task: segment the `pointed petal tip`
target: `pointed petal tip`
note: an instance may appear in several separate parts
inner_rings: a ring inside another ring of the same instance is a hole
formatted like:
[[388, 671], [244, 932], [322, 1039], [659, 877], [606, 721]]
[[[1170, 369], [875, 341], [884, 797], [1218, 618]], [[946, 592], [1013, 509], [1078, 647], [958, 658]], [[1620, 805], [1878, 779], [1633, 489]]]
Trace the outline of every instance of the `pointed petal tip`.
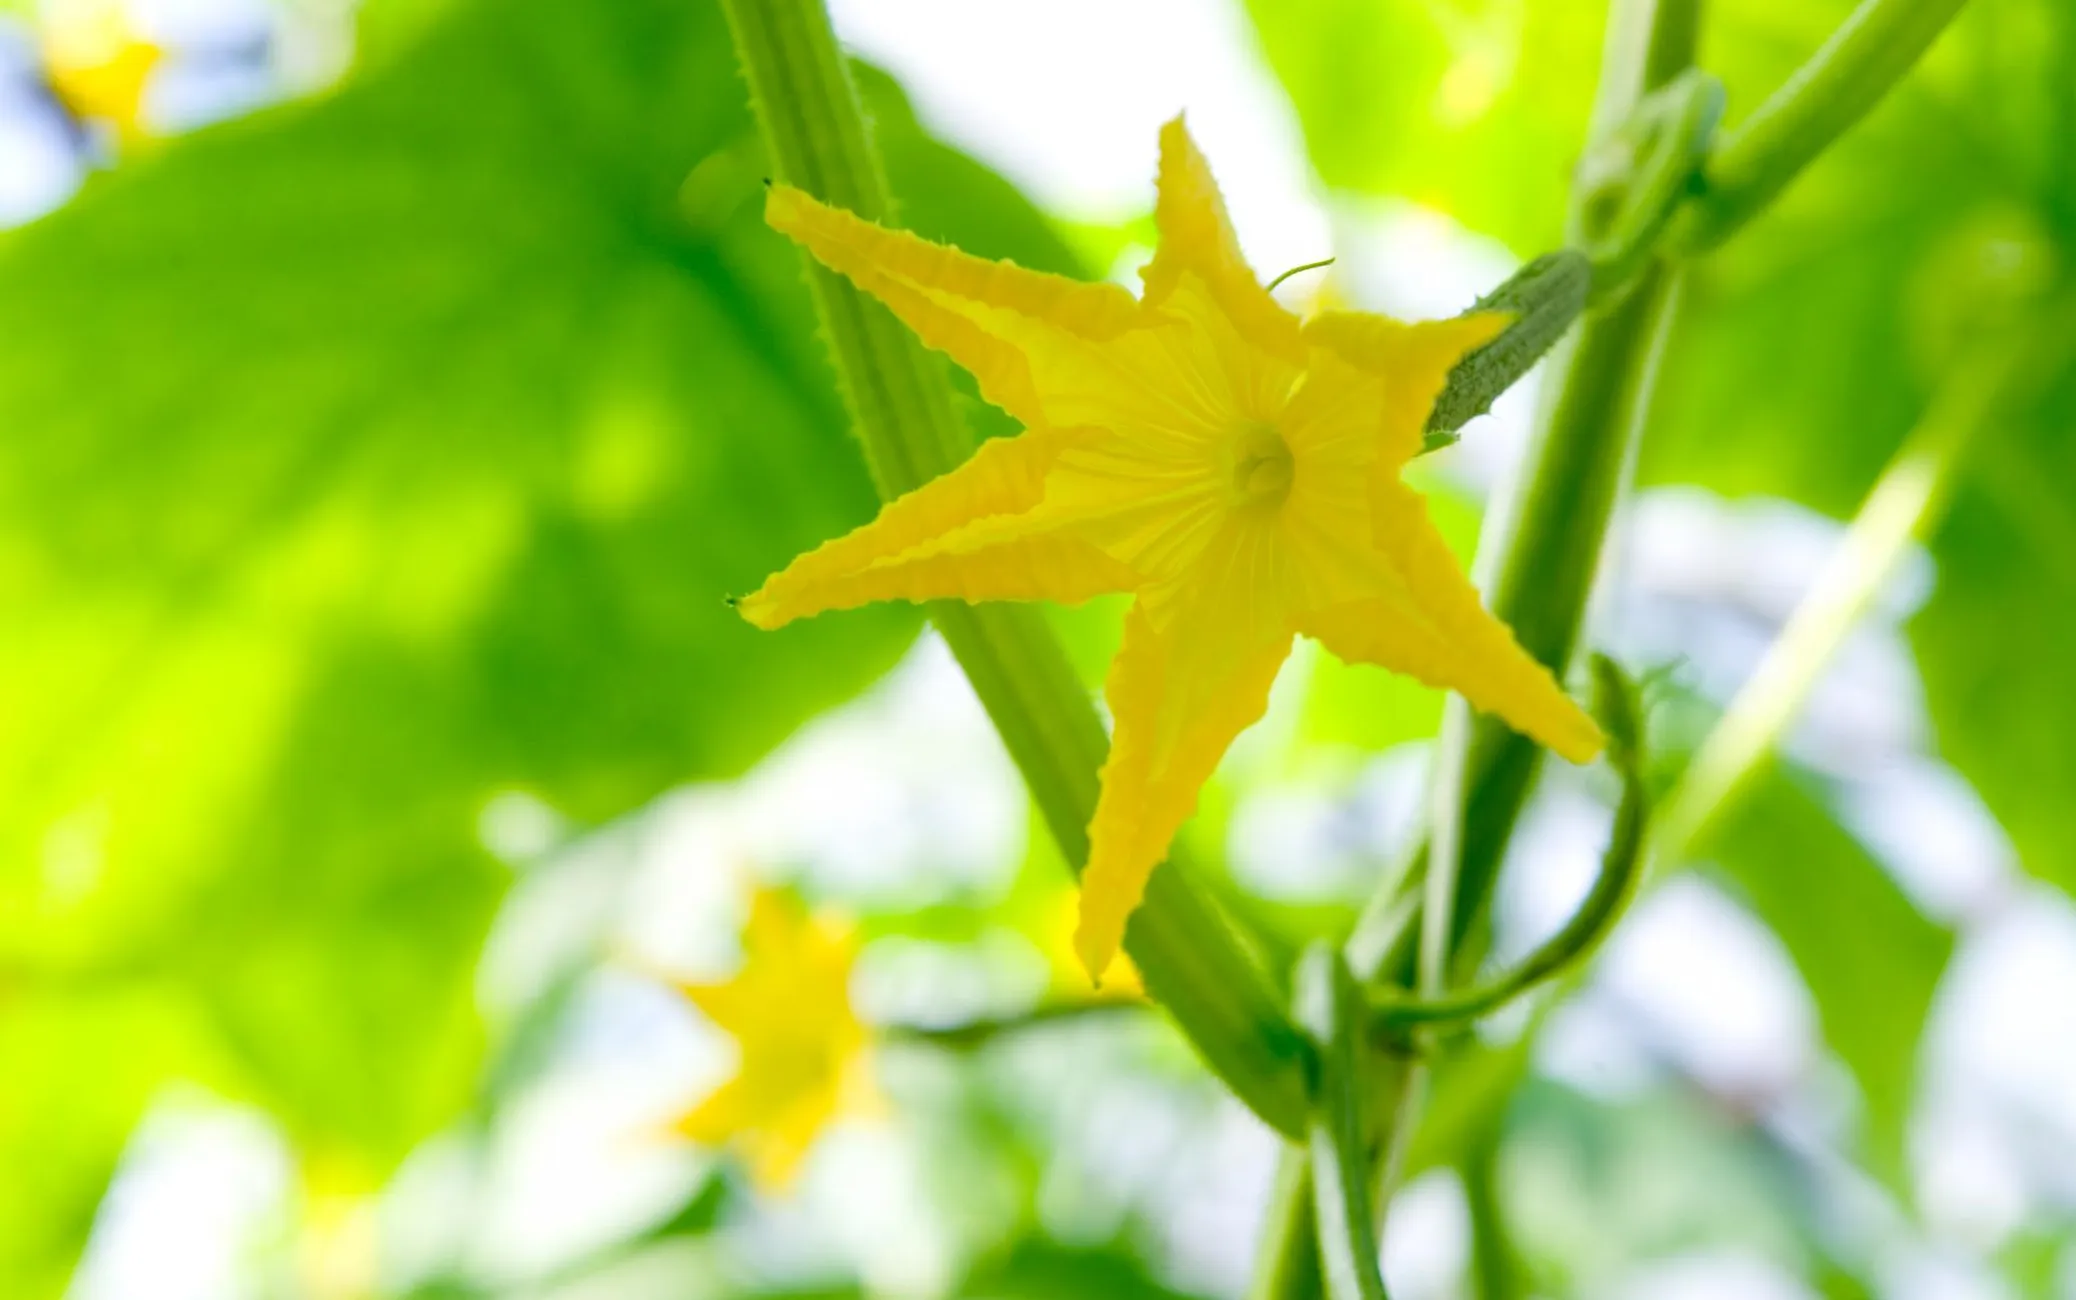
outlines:
[[1576, 765], [1589, 764], [1599, 757], [1606, 749], [1606, 737], [1598, 726], [1580, 710], [1571, 728], [1562, 735], [1555, 737], [1551, 747], [1559, 756]]
[[1511, 725], [1570, 763], [1582, 766], [1594, 761], [1606, 750], [1607, 740], [1602, 730], [1592, 716], [1559, 687], [1552, 676], [1548, 684], [1555, 699], [1548, 702], [1557, 708], [1545, 707], [1537, 710], [1533, 722], [1527, 717], [1510, 719]]
[[726, 598], [726, 603], [742, 618], [753, 626], [766, 631], [775, 630], [791, 620], [767, 594], [765, 587], [746, 596]]
[[1455, 338], [1467, 352], [1492, 341], [1512, 326], [1519, 317], [1518, 313], [1501, 310], [1485, 310], [1465, 314], [1449, 322], [1441, 323], [1456, 326]]
[[1121, 937], [1099, 932], [1090, 913], [1088, 901], [1084, 893], [1080, 919], [1074, 935], [1073, 944], [1077, 957], [1088, 974], [1093, 987], [1100, 990], [1105, 975], [1113, 962], [1120, 945]]
[[768, 179], [765, 183], [766, 193], [764, 212], [766, 223], [775, 230], [791, 235], [799, 226], [804, 214], [821, 205], [803, 191], [789, 184]]

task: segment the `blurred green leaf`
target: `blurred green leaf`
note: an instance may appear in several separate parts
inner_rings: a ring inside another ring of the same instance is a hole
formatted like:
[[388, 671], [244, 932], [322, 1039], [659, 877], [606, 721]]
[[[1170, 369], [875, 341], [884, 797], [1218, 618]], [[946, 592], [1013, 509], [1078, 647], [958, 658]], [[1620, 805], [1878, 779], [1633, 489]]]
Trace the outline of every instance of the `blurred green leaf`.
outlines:
[[1534, 1272], [1534, 1294], [1583, 1295], [1607, 1293], [1614, 1279], [1640, 1265], [1703, 1250], [1747, 1255], [1795, 1267], [1804, 1261], [1808, 1220], [1805, 1196], [1759, 1132], [1738, 1117], [1715, 1109], [1690, 1089], [1665, 1089], [1622, 1100], [1600, 1099], [1545, 1080], [1523, 1087], [1501, 1153], [1501, 1198], [1521, 1254]]
[[[1938, 582], [1911, 630], [1941, 751], [1968, 777], [2009, 835], [2029, 872], [2076, 891], [2076, 817], [2066, 793], [2076, 780], [2076, 758], [2061, 720], [2076, 715], [2076, 685], [2065, 651], [2076, 631], [2070, 596], [2076, 589], [2076, 517], [2061, 486], [2076, 467], [2069, 434], [2076, 428], [2076, 374], [2064, 348], [2061, 375], [2036, 402], [1977, 436], [1945, 524], [1930, 541]], [[2067, 6], [2035, 3], [1981, 7], [1956, 35], [1967, 38], [1949, 60], [1973, 145], [1992, 161], [2003, 184], [1950, 230], [1913, 280], [1914, 304], [1932, 314], [1932, 345], [1950, 347], [1978, 330], [1983, 313], [2010, 314], [2058, 278], [2065, 290], [2076, 264], [2076, 16]]]
[[757, 223], [753, 167], [731, 203], [686, 211], [684, 180], [740, 146], [748, 125], [717, 14], [703, 7], [637, 3], [595, 11], [533, 3], [477, 7], [335, 97], [183, 140], [9, 241], [0, 264], [0, 319], [14, 345], [0, 366], [6, 601], [18, 633], [5, 648], [7, 733], [0, 743], [9, 950], [54, 966], [144, 952], [195, 979], [300, 1128], [391, 1153], [453, 1104], [472, 1072], [465, 972], [501, 875], [476, 843], [476, 817], [499, 788], [521, 787], [585, 821], [613, 814], [674, 781], [737, 771], [806, 716], [883, 668], [913, 622], [879, 613], [762, 637], [722, 605], [791, 553], [867, 515], [872, 504], [808, 335], [790, 252]]
[[1718, 866], [1752, 910], [1781, 940], [1813, 997], [1825, 1041], [1856, 1077], [1865, 1100], [1870, 1163], [1876, 1172], [1899, 1182], [1905, 1178], [1907, 1124], [1914, 1095], [1921, 1035], [1936, 990], [1955, 945], [1952, 931], [1924, 916], [1861, 845], [1801, 783], [1776, 767], [1757, 779], [1744, 800], [1698, 854]]
[[[1973, 6], [1895, 94], [1807, 172], [1754, 228], [1694, 270], [1643, 461], [1646, 480], [1702, 482], [1732, 493], [1769, 492], [1848, 514], [1911, 422], [1984, 293], [2008, 292], [2010, 279], [2042, 274], [2040, 203], [2070, 186], [2053, 87], [2068, 84], [2067, 47], [2054, 41], [2052, 0]], [[1470, 0], [1257, 0], [1249, 5], [1267, 57], [1293, 99], [1317, 173], [1333, 188], [1401, 197], [1434, 207], [1530, 256], [1560, 243], [1566, 185], [1586, 130], [1605, 7]], [[1762, 103], [1850, 12], [1853, 0], [1755, 0], [1708, 8], [1703, 63], [1727, 84], [1731, 125]]]
[[[1841, 518], [1851, 514], [1966, 342], [1990, 319], [2052, 278], [2058, 260], [2040, 204], [2047, 186], [2039, 153], [2052, 119], [2023, 105], [2050, 76], [2013, 38], [2038, 44], [2039, 5], [1972, 5], [1899, 90], [1809, 169], [1751, 229], [1694, 269], [1640, 470], [1647, 480], [1699, 482], [1729, 493], [1786, 496]], [[1759, 44], [1746, 57], [1761, 62], [1768, 46]]]
[[1536, 1036], [1531, 1031], [1504, 1043], [1492, 1043], [1469, 1034], [1452, 1042], [1436, 1059], [1418, 1129], [1406, 1153], [1403, 1177], [1408, 1181], [1431, 1169], [1459, 1166], [1494, 1126], [1504, 1123], [1505, 1112], [1529, 1076]]
[[963, 1282], [955, 1294], [968, 1300], [1083, 1300], [1092, 1296], [1118, 1300], [1186, 1300], [1190, 1293], [1172, 1289], [1151, 1276], [1134, 1252], [1124, 1248], [1095, 1249], [1064, 1246], [1032, 1238], [1018, 1244], [1006, 1254], [983, 1265]]
[[1973, 782], [2032, 873], [2076, 892], [2076, 809], [2068, 795], [2076, 786], [2076, 745], [2071, 745], [2070, 719], [2076, 716], [2076, 677], [2071, 676], [2068, 651], [2076, 642], [2076, 510], [2063, 486], [2076, 471], [2076, 376], [2070, 376], [2032, 417], [1984, 434], [1934, 548], [1939, 577], [1931, 598], [1910, 627], [1925, 681], [1927, 702], [1943, 751]]
[[[1728, 493], [1786, 496], [1841, 518], [1850, 515], [1966, 346], [2065, 281], [2076, 260], [2076, 135], [2076, 14], [2046, 0], [1971, 6], [1900, 89], [1788, 191], [1779, 206], [1695, 272], [1640, 471], [1646, 480], [1699, 482]], [[2032, 413], [2019, 412], [1976, 438], [1945, 524], [1929, 542], [1938, 583], [1913, 629], [1939, 749], [1977, 788], [2035, 875], [2076, 888], [2076, 822], [2065, 795], [2076, 774], [2058, 719], [2076, 712], [2076, 683], [2060, 650], [2076, 633], [2063, 613], [2076, 582], [2076, 518], [2053, 487], [2072, 472], [2067, 431], [2076, 426], [2076, 392], [2066, 385]], [[1725, 43], [1757, 67], [1772, 49], [1779, 69], [1808, 33], [1780, 8], [1777, 41]]]
[[0, 1186], [0, 1292], [14, 1298], [62, 1295], [74, 1256], [93, 1222], [104, 1188], [140, 1111], [159, 1086], [169, 1065], [205, 1079], [218, 1070], [207, 1028], [191, 1001], [170, 990], [123, 981], [62, 990], [29, 990], [0, 975], [0, 1061], [7, 1063], [0, 1087], [0, 1159], [9, 1175]]
[[[522, 791], [582, 823], [613, 816], [675, 783], [738, 773], [812, 713], [851, 694], [889, 665], [917, 626], [913, 611], [885, 607], [759, 634], [722, 604], [798, 552], [867, 518], [875, 504], [812, 329], [794, 250], [761, 225], [761, 162], [723, 23], [709, 2], [444, 4], [336, 93], [185, 138], [96, 182], [70, 208], [0, 241], [0, 598], [10, 629], [0, 648], [0, 961], [21, 991], [0, 995], [0, 1037], [21, 1032], [51, 989], [119, 970], [197, 1021], [224, 1061], [206, 1081], [274, 1108], [303, 1148], [367, 1179], [467, 1102], [482, 1055], [470, 985], [477, 947], [505, 875], [479, 842], [478, 822], [500, 792]], [[57, 1154], [36, 1124], [0, 1125], [0, 1162], [97, 1186], [155, 1081], [191, 1070], [142, 1029], [119, 1077], [82, 1050], [8, 1055], [0, 1116], [43, 1096], [76, 1096], [95, 1140]], [[892, 169], [919, 225], [978, 249], [1069, 270], [1065, 246], [1005, 181], [922, 135], [890, 82], [869, 81]], [[82, 1205], [0, 1189], [0, 1291], [48, 1245], [77, 1248]]]
[[[1786, 496], [1841, 518], [1852, 513], [1968, 339], [2047, 289], [2076, 262], [2076, 145], [2070, 142], [2076, 18], [2049, 0], [1972, 6], [1896, 92], [1813, 166], [1750, 230], [1693, 269], [1639, 473], [1645, 481], [1700, 483], [1729, 494]], [[1584, 129], [1602, 7], [1411, 0], [1263, 0], [1250, 6], [1268, 56], [1294, 99], [1317, 170], [1331, 186], [1425, 201], [1529, 255], [1558, 239], [1564, 173]], [[2076, 816], [2068, 812], [2076, 765], [2059, 720], [2076, 713], [2076, 685], [2060, 648], [2076, 643], [2069, 596], [2076, 591], [2076, 516], [2052, 488], [2076, 471], [2067, 451], [2076, 399], [2066, 396], [2023, 430], [1994, 430], [1934, 547], [1939, 587], [1914, 629], [1940, 747], [1980, 789], [2035, 873], [2076, 886]], [[1769, 854], [1827, 863], [1821, 891], [1782, 893], [1801, 878], [1747, 880], [1756, 902], [1797, 952], [1824, 1008], [1828, 1036], [1868, 1090], [1874, 1143], [1893, 1172], [1918, 1024], [1949, 940], [1910, 908], [1859, 848], [1804, 796], [1763, 844], [1748, 813], [1739, 872], [1760, 872]], [[1774, 90], [1850, 11], [1850, 0], [1757, 0], [1710, 8], [1703, 61], [1727, 83], [1733, 125]], [[1863, 945], [1886, 946], [1861, 973], [1834, 959]], [[1857, 937], [1833, 946], [1833, 927]]]
[[1333, 188], [1409, 199], [1449, 213], [1476, 231], [1499, 238], [1525, 256], [1548, 250], [1560, 242], [1567, 185], [1585, 134], [1601, 40], [1604, 5], [1442, 0], [1249, 0], [1248, 6], [1269, 62], [1291, 96], [1318, 176]]

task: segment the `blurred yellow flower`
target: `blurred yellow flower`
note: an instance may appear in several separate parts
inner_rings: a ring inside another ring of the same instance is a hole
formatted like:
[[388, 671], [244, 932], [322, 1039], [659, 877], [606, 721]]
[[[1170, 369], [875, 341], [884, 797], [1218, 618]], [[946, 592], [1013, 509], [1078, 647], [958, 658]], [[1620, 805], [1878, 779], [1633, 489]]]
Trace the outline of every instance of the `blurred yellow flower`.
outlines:
[[849, 930], [809, 915], [798, 903], [773, 890], [754, 893], [743, 937], [744, 961], [738, 972], [723, 984], [678, 986], [711, 1022], [735, 1038], [739, 1055], [735, 1075], [675, 1123], [676, 1131], [707, 1146], [731, 1146], [742, 1154], [756, 1183], [772, 1190], [788, 1185], [820, 1131], [842, 1111], [863, 1108], [871, 1094], [865, 1066], [866, 1032], [849, 1001], [849, 980], [858, 945]]
[[971, 371], [989, 399], [1027, 426], [1020, 436], [988, 442], [963, 466], [887, 505], [873, 522], [798, 559], [739, 605], [760, 628], [881, 599], [1079, 600], [1114, 591], [1136, 595], [1106, 687], [1115, 733], [1093, 821], [1075, 949], [1091, 976], [1101, 979], [1154, 870], [1231, 740], [1264, 712], [1270, 685], [1300, 632], [1347, 660], [1377, 664], [1464, 695], [1574, 761], [1588, 761], [1602, 746], [1597, 727], [1482, 604], [1400, 470], [1421, 448], [1424, 422], [1454, 363], [1506, 325], [1493, 313], [1415, 325], [1357, 312], [1327, 311], [1301, 322], [1263, 288], [1245, 262], [1208, 167], [1178, 118], [1162, 130], [1155, 216], [1161, 242], [1138, 299], [1118, 285], [1083, 283], [984, 260], [867, 222], [782, 185], [769, 193], [767, 219]]
[[120, 0], [60, 0], [46, 8], [41, 26], [42, 57], [49, 85], [61, 102], [78, 117], [111, 123], [126, 144], [143, 137], [142, 110], [145, 87], [163, 55], [162, 49], [138, 35]]

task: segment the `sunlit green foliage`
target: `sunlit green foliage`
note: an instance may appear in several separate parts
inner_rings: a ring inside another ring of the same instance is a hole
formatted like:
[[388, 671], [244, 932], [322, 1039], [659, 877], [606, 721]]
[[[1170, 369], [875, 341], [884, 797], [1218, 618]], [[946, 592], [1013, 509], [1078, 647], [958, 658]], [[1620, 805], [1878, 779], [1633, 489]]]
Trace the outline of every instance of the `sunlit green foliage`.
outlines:
[[[872, 500], [814, 338], [791, 255], [761, 228], [758, 150], [718, 13], [706, 4], [466, 4], [338, 92], [169, 144], [0, 246], [1, 442], [0, 594], [10, 631], [0, 652], [0, 1040], [9, 1064], [0, 1111], [0, 1164], [33, 1173], [0, 1210], [0, 1275], [61, 1279], [121, 1147], [155, 1085], [176, 1076], [264, 1104], [339, 1178], [365, 1187], [470, 1099], [482, 1054], [470, 989], [478, 946], [507, 872], [481, 847], [477, 823], [497, 795], [518, 790], [584, 822], [618, 814], [678, 781], [737, 773], [806, 716], [853, 691], [888, 665], [916, 626], [905, 611], [876, 610], [766, 638], [723, 605], [794, 551], [867, 516]], [[874, 84], [883, 133], [918, 226], [1036, 264], [1067, 265], [1059, 242], [1007, 184], [919, 133], [891, 85]]]
[[[430, 1135], [492, 1109], [554, 1027], [560, 996], [494, 1043], [475, 994], [482, 942], [512, 873], [496, 856], [498, 809], [533, 800], [580, 827], [602, 824], [685, 782], [738, 776], [803, 723], [875, 681], [914, 638], [914, 613], [882, 607], [759, 634], [722, 603], [874, 509], [790, 250], [761, 225], [762, 156], [719, 10], [706, 0], [379, 0], [366, 8], [361, 63], [336, 90], [162, 144], [102, 176], [57, 214], [0, 238], [0, 1107], [0, 1295], [60, 1295], [140, 1115], [175, 1082], [260, 1107], [284, 1127], [312, 1187], [368, 1192]], [[1733, 244], [1690, 270], [1639, 479], [1791, 501], [1846, 519], [1930, 404], [1980, 351], [2020, 340], [2039, 355], [1967, 457], [1950, 512], [1928, 544], [1934, 588], [1910, 625], [1939, 753], [1973, 783], [2035, 877], [2075, 887], [2076, 515], [2076, 326], [2064, 280], [2076, 253], [2076, 21], [2059, 0], [1975, 4], [1907, 83]], [[1397, 197], [1440, 210], [1525, 257], [1557, 246], [1601, 52], [1602, 5], [1411, 0], [1250, 0], [1246, 7], [1328, 194]], [[1530, 1077], [1531, 1039], [1459, 1049], [1439, 1071], [1409, 1173], [1456, 1165], [1496, 1122], [1512, 1126], [1508, 1200], [1541, 1285], [1569, 1290], [1700, 1240], [1737, 1243], [1818, 1278], [1849, 1271], [1810, 1227], [1780, 1153], [1675, 1090], [1616, 1107]], [[1694, 858], [1783, 943], [1860, 1098], [1856, 1158], [1908, 1203], [1907, 1154], [1924, 1027], [1955, 946], [1839, 819], [1834, 790], [1785, 759]], [[1039, 1229], [1044, 1152], [988, 1085], [927, 1067], [936, 1131], [969, 1160], [1020, 1235], [977, 1251], [963, 1294], [1175, 1296], [1130, 1239], [1060, 1246]], [[906, 224], [981, 254], [1086, 275], [1059, 228], [1004, 179], [925, 133], [890, 77], [858, 73]], [[1350, 770], [1439, 726], [1438, 694], [1319, 658], [1270, 754], [1227, 775]], [[1843, 0], [1713, 4], [1702, 61], [1724, 79], [1736, 123], [1852, 8]], [[866, 918], [868, 933], [965, 943], [1044, 911], [1059, 863], [1039, 838], [1010, 896]], [[1333, 901], [1259, 908], [1266, 952], [1350, 919]], [[1115, 644], [1114, 607], [1058, 617], [1092, 682]], [[717, 1179], [639, 1246], [703, 1234], [734, 1192]], [[1189, 843], [1216, 859], [1237, 795], [1214, 784]], [[1437, 520], [1467, 554], [1476, 507], [1438, 490]], [[2013, 1275], [2048, 1278], [2055, 1245], [2019, 1244]], [[1180, 1074], [1184, 1052], [1164, 1038], [1133, 1049]], [[987, 435], [1013, 426], [973, 398], [966, 414]]]

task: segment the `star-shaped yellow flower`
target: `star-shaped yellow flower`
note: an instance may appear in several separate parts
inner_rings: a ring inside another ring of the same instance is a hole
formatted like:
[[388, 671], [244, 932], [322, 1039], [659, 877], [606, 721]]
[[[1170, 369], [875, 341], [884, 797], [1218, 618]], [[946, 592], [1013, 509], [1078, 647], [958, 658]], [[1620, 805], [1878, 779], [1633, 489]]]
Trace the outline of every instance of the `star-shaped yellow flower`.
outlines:
[[1117, 285], [1083, 283], [976, 258], [828, 207], [785, 185], [771, 189], [767, 221], [888, 306], [926, 341], [972, 371], [987, 398], [1027, 426], [1020, 436], [988, 442], [964, 466], [888, 504], [873, 522], [798, 559], [739, 605], [758, 627], [877, 600], [1078, 600], [1119, 591], [1136, 596], [1106, 686], [1115, 731], [1093, 822], [1076, 948], [1092, 976], [1101, 978], [1150, 877], [1230, 741], [1263, 713], [1271, 683], [1300, 632], [1347, 661], [1376, 664], [1455, 691], [1575, 762], [1592, 759], [1603, 743], [1594, 724], [1482, 604], [1400, 471], [1421, 447], [1424, 422], [1454, 363], [1506, 325], [1493, 313], [1419, 325], [1337, 310], [1302, 322], [1273, 299], [1246, 265], [1209, 168], [1177, 118], [1162, 131], [1155, 218], [1161, 242], [1138, 299]]
[[864, 1069], [868, 1034], [849, 1001], [849, 981], [857, 946], [849, 932], [808, 915], [799, 905], [772, 891], [754, 893], [743, 937], [744, 963], [732, 980], [716, 985], [679, 985], [683, 993], [717, 1026], [734, 1037], [740, 1054], [736, 1074], [676, 1123], [677, 1132], [707, 1146], [734, 1145], [744, 1155], [753, 1180], [774, 1190], [788, 1184], [821, 1130], [842, 1110], [860, 1108], [870, 1092]]

